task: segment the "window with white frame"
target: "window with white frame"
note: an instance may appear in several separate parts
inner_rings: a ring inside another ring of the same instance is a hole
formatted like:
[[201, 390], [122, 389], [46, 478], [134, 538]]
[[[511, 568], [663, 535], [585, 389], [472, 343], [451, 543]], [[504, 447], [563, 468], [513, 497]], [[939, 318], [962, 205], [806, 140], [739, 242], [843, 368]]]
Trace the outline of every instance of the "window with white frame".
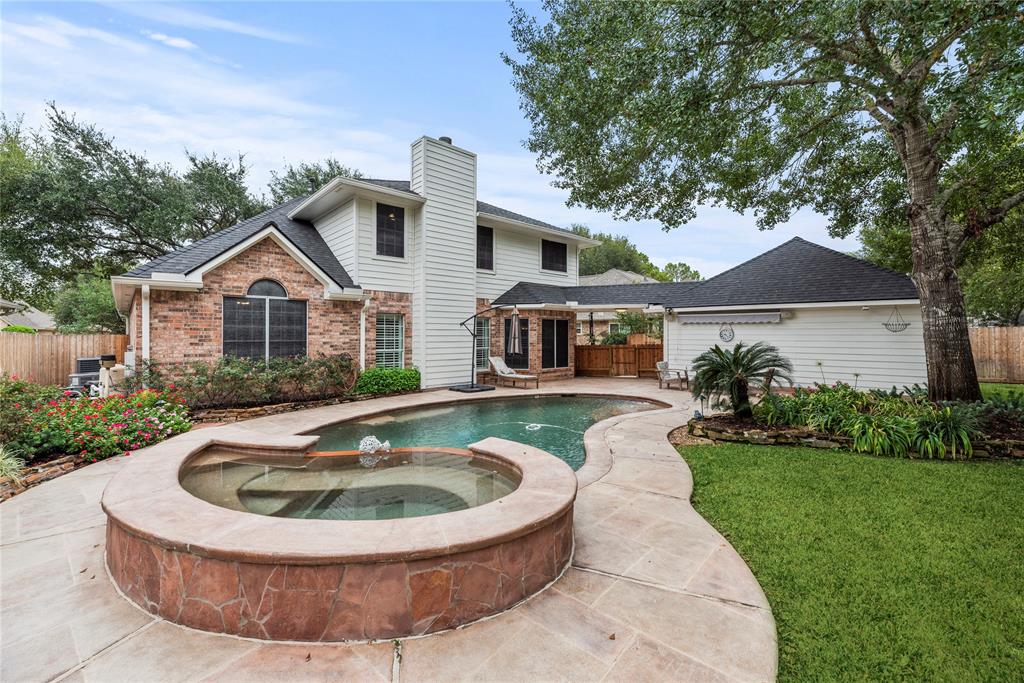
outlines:
[[477, 318], [475, 322], [475, 365], [478, 370], [487, 370], [489, 367], [490, 345], [490, 320], [485, 318]]
[[576, 322], [576, 334], [579, 335], [583, 334], [583, 323], [581, 322]]
[[268, 360], [272, 357], [288, 357], [305, 355], [307, 338], [306, 313], [306, 301], [289, 299], [283, 286], [273, 280], [265, 279], [257, 281], [250, 286], [245, 296], [227, 296], [223, 297], [222, 338], [222, 352], [226, 355]]
[[403, 314], [387, 313], [379, 313], [376, 320], [376, 343], [375, 366], [383, 368], [404, 368], [404, 318]]
[[608, 332], [612, 335], [617, 335], [625, 331], [624, 326], [619, 323], [615, 322], [610, 322]]

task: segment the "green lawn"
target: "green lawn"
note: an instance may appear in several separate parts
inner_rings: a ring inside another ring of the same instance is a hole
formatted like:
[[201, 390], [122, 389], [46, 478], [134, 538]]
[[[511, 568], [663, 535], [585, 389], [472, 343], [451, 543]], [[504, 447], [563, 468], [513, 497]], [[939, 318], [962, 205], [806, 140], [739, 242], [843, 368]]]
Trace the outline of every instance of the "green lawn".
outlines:
[[1011, 393], [1024, 394], [1024, 384], [992, 383], [981, 383], [980, 385], [983, 395], [986, 399], [990, 399], [1000, 395], [1004, 397]]
[[695, 477], [694, 507], [731, 541], [748, 563], [767, 594], [778, 625], [780, 648], [780, 681], [878, 680], [1009, 681], [1024, 678], [1024, 466], [1016, 463], [916, 461], [880, 458], [814, 449], [727, 445], [680, 447]]

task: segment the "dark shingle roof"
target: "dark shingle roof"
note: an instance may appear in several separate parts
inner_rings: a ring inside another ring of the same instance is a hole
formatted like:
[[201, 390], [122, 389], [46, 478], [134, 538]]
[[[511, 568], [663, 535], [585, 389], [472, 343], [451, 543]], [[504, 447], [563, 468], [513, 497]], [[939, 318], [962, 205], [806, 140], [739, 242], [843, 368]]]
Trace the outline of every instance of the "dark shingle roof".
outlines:
[[876, 266], [868, 262], [798, 238], [794, 239], [705, 281], [695, 282], [562, 287], [555, 285], [521, 282], [494, 300], [493, 304], [564, 304], [569, 300], [583, 305], [658, 304], [673, 308], [709, 307], [903, 299], [918, 299], [916, 289], [908, 276]]
[[294, 206], [306, 198], [297, 198], [195, 242], [188, 246], [157, 258], [126, 273], [128, 277], [150, 277], [153, 272], [187, 274], [264, 229], [271, 223], [299, 250], [341, 287], [356, 287], [354, 283], [315, 227], [306, 221], [289, 219], [287, 214]]
[[666, 306], [677, 308], [832, 302], [902, 299], [918, 299], [915, 287], [907, 275], [879, 267], [866, 261], [796, 237], [769, 251], [734, 267], [665, 302]]
[[[509, 210], [481, 201], [477, 201], [477, 212], [490, 215], [500, 218], [517, 221], [547, 229], [575, 235], [571, 231]], [[359, 178], [360, 181], [379, 185], [391, 189], [410, 193], [419, 196], [418, 194], [412, 191], [410, 181], [373, 179]]]
[[564, 304], [568, 301], [574, 301], [582, 305], [635, 305], [662, 304], [668, 299], [676, 297], [700, 283], [692, 282], [577, 286], [563, 286], [524, 282], [520, 282], [493, 301], [493, 305], [518, 304]]

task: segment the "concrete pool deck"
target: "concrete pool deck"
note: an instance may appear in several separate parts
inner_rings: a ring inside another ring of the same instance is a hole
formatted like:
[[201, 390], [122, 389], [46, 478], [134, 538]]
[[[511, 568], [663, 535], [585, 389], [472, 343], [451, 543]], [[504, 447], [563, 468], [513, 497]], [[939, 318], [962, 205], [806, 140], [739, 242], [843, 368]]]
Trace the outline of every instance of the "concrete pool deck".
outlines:
[[[734, 549], [688, 504], [693, 482], [688, 468], [665, 438], [670, 430], [684, 423], [693, 410], [689, 393], [659, 389], [651, 380], [579, 379], [545, 384], [538, 390], [500, 389], [481, 398], [568, 393], [632, 396], [659, 400], [672, 407], [613, 418], [592, 427], [585, 436], [589, 460], [581, 470], [575, 517], [576, 550], [569, 571], [547, 590], [505, 613], [460, 629], [426, 637], [371, 644], [272, 643], [211, 634], [179, 627], [139, 610], [117, 593], [104, 568], [105, 517], [98, 503], [105, 485], [129, 459], [117, 458], [97, 463], [39, 486], [0, 504], [0, 679], [5, 681], [310, 680], [450, 681], [455, 680], [669, 680], [762, 681], [775, 679], [777, 656], [775, 627], [770, 608], [755, 578]], [[472, 398], [452, 392], [427, 392], [283, 414], [191, 432], [147, 450], [198, 440], [257, 434], [285, 436], [367, 413]]]

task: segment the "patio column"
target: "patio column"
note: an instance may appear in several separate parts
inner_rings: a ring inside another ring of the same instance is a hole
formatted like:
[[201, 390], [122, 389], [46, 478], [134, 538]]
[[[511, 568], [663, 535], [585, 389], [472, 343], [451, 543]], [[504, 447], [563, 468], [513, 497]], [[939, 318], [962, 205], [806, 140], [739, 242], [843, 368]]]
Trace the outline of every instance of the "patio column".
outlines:
[[144, 362], [150, 360], [150, 285], [144, 284], [141, 289], [141, 313], [142, 319], [141, 342], [141, 355]]

